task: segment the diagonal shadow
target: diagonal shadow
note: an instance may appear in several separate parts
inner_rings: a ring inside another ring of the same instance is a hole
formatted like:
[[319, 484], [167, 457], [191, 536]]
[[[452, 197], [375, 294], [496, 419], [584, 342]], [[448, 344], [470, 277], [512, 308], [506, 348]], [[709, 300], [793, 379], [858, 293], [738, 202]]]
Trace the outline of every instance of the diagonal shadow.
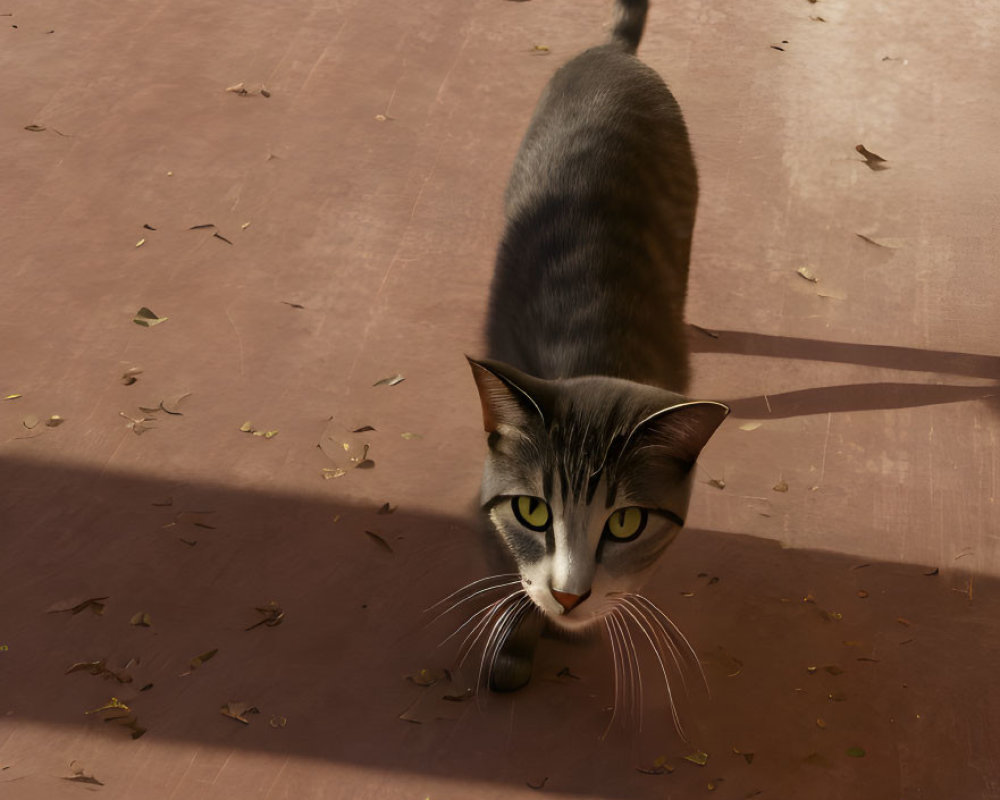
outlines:
[[999, 380], [995, 385], [980, 386], [882, 382], [819, 387], [776, 394], [727, 399], [735, 418], [783, 418], [824, 413], [907, 408], [995, 398], [1000, 394], [1000, 357], [892, 346], [852, 344], [734, 331], [712, 331], [690, 325], [689, 340], [691, 351], [698, 353], [724, 353], [831, 362], [921, 372], [931, 372]]

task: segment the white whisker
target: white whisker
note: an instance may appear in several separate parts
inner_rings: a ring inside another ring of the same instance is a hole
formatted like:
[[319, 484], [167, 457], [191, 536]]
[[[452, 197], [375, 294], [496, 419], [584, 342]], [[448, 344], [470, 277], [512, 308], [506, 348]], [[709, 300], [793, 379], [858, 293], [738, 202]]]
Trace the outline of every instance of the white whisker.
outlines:
[[680, 736], [686, 741], [687, 737], [681, 724], [675, 703], [669, 677], [658, 648], [656, 642], [647, 629], [648, 621], [646, 617], [639, 608], [631, 604], [627, 596], [622, 602], [622, 606], [625, 611], [634, 621], [648, 641], [660, 667], [664, 680], [669, 704], [675, 728]]
[[424, 610], [425, 614], [448, 602], [460, 594], [464, 591], [487, 581], [496, 580], [504, 580], [519, 577], [519, 573], [507, 573], [488, 576], [471, 582], [453, 592]]
[[445, 610], [440, 612], [432, 619], [428, 625], [434, 622], [455, 609], [461, 605], [478, 596], [486, 593], [521, 584], [521, 579], [503, 583], [481, 589], [454, 603]]
[[[640, 594], [635, 593], [632, 596], [643, 602], [647, 607], [661, 618], [667, 625], [671, 633], [676, 635], [685, 646], [693, 661], [697, 666], [706, 690], [710, 696], [711, 692], [701, 662], [695, 650], [687, 638], [671, 619], [654, 603], [646, 597]], [[672, 634], [670, 638], [674, 638]]]
[[613, 686], [614, 690], [612, 708], [612, 715], [607, 727], [602, 735], [602, 739], [606, 737], [611, 728], [618, 713], [619, 695], [621, 688], [619, 678], [619, 673], [620, 669], [619, 662], [616, 633], [608, 616], [604, 616], [603, 621], [608, 634], [610, 647], [613, 661]]
[[[488, 680], [492, 674], [494, 661], [502, 644], [505, 635], [509, 629], [512, 621], [519, 619], [520, 613], [531, 600], [526, 597], [522, 597], [504, 610], [495, 622], [483, 648], [477, 684], [482, 687], [485, 672]], [[488, 662], [490, 670], [485, 670]]]
[[501, 613], [504, 606], [523, 593], [523, 589], [509, 594], [489, 605], [473, 616], [477, 616], [485, 611], [489, 611], [476, 625], [464, 639], [459, 649], [460, 659], [455, 671], [461, 669], [476, 643], [495, 618]]

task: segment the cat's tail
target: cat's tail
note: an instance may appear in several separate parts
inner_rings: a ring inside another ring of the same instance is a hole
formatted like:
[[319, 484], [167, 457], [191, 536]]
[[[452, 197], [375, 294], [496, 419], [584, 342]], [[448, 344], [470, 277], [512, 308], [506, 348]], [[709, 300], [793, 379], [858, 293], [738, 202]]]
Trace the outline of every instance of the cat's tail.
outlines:
[[612, 33], [611, 42], [622, 46], [627, 52], [635, 54], [643, 33], [648, 7], [648, 0], [616, 0], [615, 17], [615, 23]]

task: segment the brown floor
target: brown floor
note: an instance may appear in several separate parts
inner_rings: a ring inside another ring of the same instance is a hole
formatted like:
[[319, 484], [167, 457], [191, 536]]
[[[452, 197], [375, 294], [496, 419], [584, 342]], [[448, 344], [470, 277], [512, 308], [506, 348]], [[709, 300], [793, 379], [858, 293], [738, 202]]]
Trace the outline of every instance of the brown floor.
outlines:
[[[13, 2], [0, 9], [0, 146], [4, 155], [0, 195], [0, 398], [0, 445], [0, 797], [74, 798], [91, 789], [109, 798], [372, 798], [667, 797], [975, 800], [1000, 796], [1000, 528], [998, 244], [1000, 15], [993, 1], [654, 3], [641, 55], [666, 76], [686, 111], [703, 179], [688, 318], [718, 337], [693, 330], [697, 395], [733, 401], [735, 412], [705, 454], [689, 524], [650, 591], [696, 644], [713, 697], [693, 684], [683, 710], [690, 742], [671, 732], [661, 685], [647, 667], [642, 728], [621, 709], [610, 731], [611, 657], [599, 644], [545, 641], [535, 684], [519, 695], [449, 703], [474, 675], [424, 689], [403, 676], [450, 664], [460, 613], [435, 622], [422, 609], [484, 572], [472, 510], [483, 448], [474, 388], [462, 352], [477, 353], [505, 175], [538, 92], [556, 65], [605, 34], [609, 1], [504, 0], [102, 3]], [[178, 415], [154, 412], [150, 430], [136, 436], [127, 419], [187, 391]], [[133, 730], [93, 712], [114, 696], [131, 708]], [[286, 612], [281, 625], [245, 631], [271, 599]], [[259, 707], [247, 726], [218, 712], [230, 700]], [[67, 669], [99, 658], [132, 682]], [[106, 596], [103, 614], [47, 611]], [[130, 321], [143, 305], [169, 320], [147, 329]], [[854, 148], [861, 142], [888, 162], [870, 170]], [[348, 459], [368, 443], [375, 469], [359, 470]], [[674, 773], [641, 774], [663, 755]], [[191, 658], [217, 648], [219, 653], [189, 674]], [[683, 760], [697, 750], [710, 755], [705, 767]], [[393, 386], [371, 384], [399, 372], [407, 379]], [[245, 420], [274, 438], [239, 431]], [[145, 611], [152, 627], [128, 624]]]

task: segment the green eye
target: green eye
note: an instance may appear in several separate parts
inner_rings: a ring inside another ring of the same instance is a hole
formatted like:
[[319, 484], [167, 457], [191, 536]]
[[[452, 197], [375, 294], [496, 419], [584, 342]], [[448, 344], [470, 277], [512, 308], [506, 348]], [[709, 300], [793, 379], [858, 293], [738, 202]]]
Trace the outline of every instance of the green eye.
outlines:
[[638, 507], [628, 507], [614, 511], [607, 521], [605, 527], [605, 532], [607, 536], [616, 541], [630, 541], [638, 537], [647, 524], [648, 515], [645, 509]]
[[549, 527], [551, 520], [551, 513], [547, 504], [539, 498], [528, 496], [518, 496], [511, 499], [511, 505], [514, 515], [520, 524], [529, 529], [538, 532], [544, 531]]

